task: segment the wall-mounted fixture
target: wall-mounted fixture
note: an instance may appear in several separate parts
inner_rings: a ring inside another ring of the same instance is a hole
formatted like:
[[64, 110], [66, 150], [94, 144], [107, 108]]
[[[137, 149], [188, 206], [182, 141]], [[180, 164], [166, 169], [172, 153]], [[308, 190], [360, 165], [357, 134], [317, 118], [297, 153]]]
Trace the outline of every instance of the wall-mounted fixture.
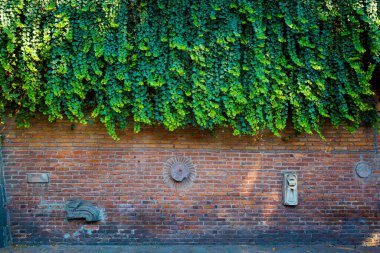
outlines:
[[30, 183], [49, 183], [49, 173], [28, 173], [27, 176], [27, 182]]
[[169, 186], [178, 190], [181, 189], [185, 189], [190, 188], [194, 181], [196, 177], [196, 169], [194, 165], [188, 158], [182, 157], [173, 157], [169, 159], [164, 163], [163, 174], [163, 178], [165, 183]]
[[99, 207], [97, 207], [93, 204], [87, 201], [83, 200], [71, 200], [66, 203], [66, 208], [67, 218], [68, 220], [79, 219], [84, 219], [88, 222], [92, 222], [99, 221], [101, 220]]
[[372, 169], [369, 163], [367, 162], [362, 161], [358, 163], [357, 164], [355, 168], [356, 174], [361, 178], [368, 178], [370, 177], [372, 173]]
[[290, 172], [286, 172], [285, 174], [284, 172], [283, 189], [283, 204], [287, 206], [297, 206], [298, 204], [298, 194], [297, 185], [298, 185], [296, 173]]

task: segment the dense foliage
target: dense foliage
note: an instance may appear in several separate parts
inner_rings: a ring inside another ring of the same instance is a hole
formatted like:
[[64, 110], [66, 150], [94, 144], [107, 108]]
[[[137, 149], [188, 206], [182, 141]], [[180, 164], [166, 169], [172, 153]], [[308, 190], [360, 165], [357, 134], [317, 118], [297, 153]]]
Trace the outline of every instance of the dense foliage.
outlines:
[[324, 120], [353, 129], [363, 124], [375, 125], [377, 121], [370, 81], [374, 70], [380, 63], [380, 4], [378, 0], [301, 0], [119, 0], [0, 0], [0, 119], [9, 113], [16, 118], [20, 126], [29, 126], [29, 118], [39, 113], [47, 114], [50, 121], [66, 118], [74, 122], [87, 123], [97, 117], [105, 125], [110, 135], [117, 139], [115, 129], [124, 127], [133, 119], [135, 130], [139, 130], [141, 124], [162, 124], [170, 131], [190, 124], [205, 129], [212, 129], [217, 126], [231, 126], [237, 134], [254, 134], [265, 128], [277, 135], [288, 123], [299, 132], [319, 132]]

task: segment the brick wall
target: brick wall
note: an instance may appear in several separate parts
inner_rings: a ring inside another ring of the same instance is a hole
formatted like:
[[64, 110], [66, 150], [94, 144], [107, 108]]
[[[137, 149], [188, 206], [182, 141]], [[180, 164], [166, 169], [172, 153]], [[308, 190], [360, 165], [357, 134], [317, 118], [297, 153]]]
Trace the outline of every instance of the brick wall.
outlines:
[[[199, 131], [191, 128], [173, 132], [169, 132], [157, 127], [144, 128], [140, 134], [134, 134], [131, 129], [120, 134], [121, 140], [116, 142], [111, 139], [100, 125], [73, 125], [65, 121], [50, 124], [44, 119], [35, 119], [30, 129], [17, 129], [12, 121], [8, 120], [4, 132], [6, 136], [3, 147], [6, 187], [8, 196], [12, 235], [14, 243], [78, 243], [101, 244], [152, 243], [225, 243], [308, 242], [328, 241], [342, 243], [358, 243], [370, 245], [379, 245], [380, 235], [380, 173], [376, 159], [377, 148], [380, 142], [373, 130], [361, 129], [352, 135], [342, 129], [327, 128], [323, 131], [325, 141], [317, 136], [297, 135], [290, 131], [281, 139], [264, 133], [255, 137], [235, 137], [227, 129], [219, 129], [214, 132]], [[192, 186], [185, 190], [174, 190], [163, 182], [163, 166], [166, 160], [175, 156], [186, 156], [196, 166], [197, 176]], [[88, 223], [82, 220], [67, 221], [64, 206], [67, 200], [84, 199], [96, 204], [102, 211], [102, 222]], [[282, 206], [282, 183], [284, 171], [295, 171], [298, 176], [299, 205], [295, 207]], [[31, 184], [26, 182], [26, 174], [33, 172], [50, 173], [50, 184]], [[355, 165], [361, 161], [368, 162], [374, 170], [369, 178], [359, 178], [355, 172]]]
[[[2, 160], [1, 144], [0, 146], [0, 248], [5, 247], [11, 244], [10, 232], [9, 225], [9, 219], [7, 210], [6, 199], [5, 186], [4, 175], [3, 158]], [[0, 138], [1, 140], [1, 136], [0, 134]]]

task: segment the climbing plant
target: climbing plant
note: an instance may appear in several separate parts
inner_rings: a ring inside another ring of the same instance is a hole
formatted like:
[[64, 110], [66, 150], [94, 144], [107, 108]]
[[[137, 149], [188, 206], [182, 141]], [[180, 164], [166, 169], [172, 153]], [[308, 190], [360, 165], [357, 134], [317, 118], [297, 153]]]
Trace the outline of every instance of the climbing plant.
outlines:
[[322, 0], [305, 1], [279, 0], [66, 0], [1, 0], [0, 8], [0, 120], [9, 114], [15, 117], [19, 126], [29, 126], [29, 119], [39, 113], [47, 115], [50, 121], [66, 118], [73, 122], [86, 123], [97, 118], [103, 123], [112, 137], [117, 139], [116, 129], [126, 127], [128, 122], [133, 122], [135, 131], [139, 131], [141, 124], [162, 125], [171, 130], [191, 125], [205, 130], [221, 126], [233, 127], [235, 134], [254, 134], [266, 128], [278, 136], [288, 123], [297, 131], [310, 133], [319, 131], [326, 120], [337, 126], [342, 124], [352, 131], [363, 124], [373, 126], [377, 124], [378, 118], [373, 101], [373, 92], [370, 82], [374, 70], [380, 63], [380, 4], [378, 0], [350, 0], [344, 1]]

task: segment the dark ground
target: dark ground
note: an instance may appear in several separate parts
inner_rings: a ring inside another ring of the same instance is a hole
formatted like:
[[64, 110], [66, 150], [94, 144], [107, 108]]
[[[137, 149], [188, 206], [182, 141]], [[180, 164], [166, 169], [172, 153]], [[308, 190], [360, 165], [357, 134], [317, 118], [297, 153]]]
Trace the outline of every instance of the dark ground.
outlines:
[[317, 245], [296, 245], [274, 246], [230, 245], [184, 245], [162, 246], [107, 246], [71, 245], [29, 246], [23, 246], [19, 245], [11, 247], [0, 249], [0, 253], [87, 253], [85, 252], [95, 253], [174, 253], [245, 253], [316, 253], [380, 253], [380, 247], [345, 246], [337, 246], [326, 244], [319, 244]]

